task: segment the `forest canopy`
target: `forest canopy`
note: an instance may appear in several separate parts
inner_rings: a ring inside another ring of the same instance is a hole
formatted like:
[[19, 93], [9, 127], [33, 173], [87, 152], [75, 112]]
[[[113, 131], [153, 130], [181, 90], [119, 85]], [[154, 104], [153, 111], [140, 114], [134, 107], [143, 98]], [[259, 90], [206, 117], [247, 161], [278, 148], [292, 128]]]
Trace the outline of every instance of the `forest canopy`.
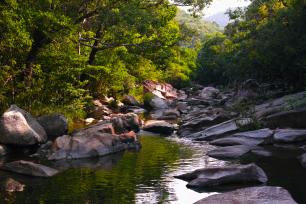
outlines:
[[142, 81], [148, 79], [171, 82], [178, 87], [186, 86], [190, 81], [190, 75], [196, 68], [195, 61], [200, 40], [195, 43], [189, 33], [202, 32], [198, 30], [194, 31], [190, 26], [175, 19], [178, 10], [177, 6], [189, 6], [191, 14], [197, 15], [211, 0], [177, 0], [173, 1], [161, 0], [117, 0], [72, 0], [68, 1], [56, 0], [5, 0], [0, 2], [0, 85], [0, 109], [4, 110], [11, 104], [16, 104], [34, 113], [39, 114], [58, 110], [63, 111], [81, 116], [90, 99], [108, 95], [117, 98], [125, 94], [140, 96], [142, 92], [141, 87]]
[[277, 83], [291, 90], [301, 90], [305, 88], [306, 54], [306, 0], [252, 0], [251, 4], [246, 9], [240, 8], [228, 12], [231, 19], [231, 23], [227, 25], [223, 34], [213, 35], [205, 39], [197, 60], [198, 67], [197, 72], [197, 80], [204, 84], [226, 85], [232, 83], [239, 83], [244, 80], [251, 78], [258, 80], [260, 82], [273, 83]]

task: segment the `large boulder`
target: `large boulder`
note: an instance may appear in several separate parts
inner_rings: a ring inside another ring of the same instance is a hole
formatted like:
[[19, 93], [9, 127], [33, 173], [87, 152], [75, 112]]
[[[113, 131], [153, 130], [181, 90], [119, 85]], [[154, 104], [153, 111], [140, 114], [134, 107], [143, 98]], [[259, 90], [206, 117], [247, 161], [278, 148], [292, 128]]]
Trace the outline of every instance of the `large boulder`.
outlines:
[[302, 109], [300, 109], [288, 111], [284, 111], [273, 114], [266, 117], [265, 120], [267, 126], [273, 128], [306, 128], [306, 109], [304, 108]]
[[80, 132], [75, 135], [71, 136], [67, 135], [57, 138], [54, 143], [52, 148], [52, 152], [48, 159], [50, 160], [73, 159], [96, 157], [102, 156], [110, 154], [117, 152], [122, 151], [128, 148], [126, 144], [121, 141], [119, 136], [110, 134], [108, 133], [104, 133], [97, 131], [96, 132], [92, 131], [91, 134], [81, 133]]
[[279, 187], [265, 186], [261, 186], [259, 187], [254, 187], [244, 188], [224, 193], [212, 195], [205, 198], [195, 203], [196, 204], [220, 204], [218, 203], [227, 204], [297, 204], [291, 196], [289, 192], [283, 188]]
[[280, 129], [276, 130], [274, 135], [273, 138], [276, 143], [290, 143], [301, 142], [306, 141], [306, 130], [296, 129]]
[[220, 98], [220, 91], [217, 89], [213, 87], [206, 87], [201, 91], [200, 96], [203, 99], [209, 100], [212, 99]]
[[306, 153], [302, 154], [298, 159], [300, 160], [301, 165], [305, 168], [306, 168]]
[[42, 116], [37, 118], [37, 120], [41, 126], [45, 129], [46, 133], [47, 133], [48, 139], [52, 139], [52, 140], [67, 133], [68, 129], [68, 121], [65, 117], [65, 116], [61, 114], [56, 113], [54, 114]]
[[141, 122], [141, 121], [138, 115], [133, 113], [128, 113], [126, 114], [120, 114], [116, 115], [111, 118], [111, 122], [114, 128], [116, 133], [118, 134], [126, 132], [133, 130], [133, 131], [137, 132], [140, 130]]
[[0, 120], [0, 143], [5, 144], [9, 144], [25, 146], [39, 143], [43, 143], [47, 141], [47, 135], [43, 127], [38, 123], [36, 119], [32, 117], [29, 113], [19, 108], [15, 105], [12, 105], [2, 116]]
[[153, 97], [149, 99], [150, 100], [145, 103], [151, 108], [155, 110], [162, 109], [167, 109], [169, 108], [168, 104], [166, 100], [156, 96], [153, 96]]
[[151, 120], [146, 122], [143, 128], [143, 130], [151, 132], [156, 133], [167, 135], [171, 135], [173, 132], [175, 128], [173, 127], [175, 126], [165, 121], [155, 120]]
[[248, 185], [253, 184], [264, 183], [268, 181], [267, 177], [265, 173], [261, 168], [256, 165], [252, 163], [247, 165], [236, 165], [227, 167], [223, 167], [205, 168], [196, 170], [190, 173], [185, 174], [175, 177], [177, 178], [188, 181], [187, 186], [191, 188], [212, 189], [218, 187], [222, 187], [233, 185], [237, 186], [238, 185]]
[[19, 160], [21, 161], [16, 161], [4, 164], [4, 165], [0, 167], [0, 169], [13, 172], [16, 173], [32, 176], [43, 177], [49, 177], [53, 176], [59, 172], [55, 169], [39, 164], [33, 163], [34, 162]]
[[253, 148], [252, 146], [240, 145], [234, 145], [236, 146], [232, 146], [220, 147], [216, 149], [208, 151], [207, 155], [214, 158], [221, 159], [226, 159], [224, 160], [231, 159], [237, 159], [250, 152]]
[[251, 146], [263, 144], [268, 144], [272, 142], [272, 139], [273, 131], [267, 128], [265, 129], [263, 129], [245, 132], [237, 133], [228, 137], [215, 140], [210, 143], [210, 144], [218, 146], [224, 146], [243, 145]]

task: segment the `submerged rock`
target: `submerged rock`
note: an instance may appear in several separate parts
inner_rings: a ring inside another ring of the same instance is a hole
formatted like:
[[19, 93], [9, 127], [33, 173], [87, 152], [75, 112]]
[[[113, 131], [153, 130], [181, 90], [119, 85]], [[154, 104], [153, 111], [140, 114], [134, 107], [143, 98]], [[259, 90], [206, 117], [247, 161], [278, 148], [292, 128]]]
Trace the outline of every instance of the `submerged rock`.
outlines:
[[1, 145], [0, 143], [0, 156], [3, 156], [7, 154], [8, 152], [7, 147], [5, 145]]
[[276, 143], [290, 143], [306, 141], [306, 130], [294, 129], [278, 129], [280, 130], [276, 130], [274, 135], [273, 138]]
[[0, 167], [0, 169], [13, 172], [16, 173], [33, 176], [42, 177], [49, 177], [53, 176], [59, 172], [55, 169], [39, 164], [33, 163], [34, 162], [19, 160], [21, 161], [16, 161], [4, 164], [4, 165]]
[[207, 153], [208, 156], [219, 159], [237, 159], [241, 157], [249, 152], [253, 149], [253, 147], [244, 145], [234, 145], [236, 146], [219, 147], [216, 149], [212, 150]]
[[210, 189], [216, 187], [227, 187], [230, 185], [243, 185], [263, 183], [267, 182], [267, 177], [265, 173], [261, 168], [254, 164], [250, 164], [246, 165], [238, 165], [226, 167], [207, 168], [201, 169], [196, 170], [190, 173], [185, 174], [175, 177], [177, 178], [188, 181], [187, 186], [191, 188]]
[[38, 123], [36, 119], [32, 117], [29, 113], [21, 109], [14, 105], [12, 105], [2, 116], [0, 120], [0, 143], [5, 144], [9, 144], [25, 146], [39, 143], [43, 143], [47, 141], [47, 136], [45, 131], [43, 127]]
[[303, 154], [299, 157], [299, 159], [301, 164], [305, 169], [306, 167], [306, 153], [305, 153]]
[[54, 114], [42, 116], [37, 118], [37, 120], [39, 123], [44, 129], [49, 139], [53, 139], [52, 140], [67, 133], [68, 129], [68, 121], [65, 117], [65, 116], [61, 114], [56, 113]]
[[195, 203], [196, 204], [233, 204], [297, 204], [291, 196], [289, 192], [283, 188], [279, 187], [265, 186], [261, 186], [259, 187], [254, 187], [244, 188], [224, 193], [212, 195], [205, 198]]
[[146, 122], [143, 128], [143, 130], [155, 133], [163, 134], [167, 135], [171, 135], [173, 132], [175, 128], [173, 127], [175, 126], [165, 121], [153, 120]]

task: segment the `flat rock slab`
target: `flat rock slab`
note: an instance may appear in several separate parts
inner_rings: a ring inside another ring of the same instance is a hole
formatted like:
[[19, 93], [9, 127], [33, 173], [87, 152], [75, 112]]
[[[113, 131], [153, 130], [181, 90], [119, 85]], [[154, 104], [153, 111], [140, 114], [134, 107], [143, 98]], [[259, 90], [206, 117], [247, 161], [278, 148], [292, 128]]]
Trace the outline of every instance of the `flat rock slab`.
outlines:
[[195, 203], [196, 204], [252, 204], [297, 204], [286, 189], [280, 187], [264, 186], [259, 187], [254, 187], [244, 188], [229, 192], [225, 193], [217, 194], [207, 197]]
[[225, 146], [242, 145], [253, 146], [261, 144], [267, 144], [271, 143], [272, 139], [273, 131], [269, 129], [262, 129], [258, 130], [245, 132], [237, 133], [228, 137], [215, 140], [210, 143], [210, 144], [218, 146]]
[[243, 137], [242, 138], [236, 137], [230, 137], [223, 138], [215, 140], [209, 143], [212, 145], [219, 146], [232, 146], [239, 145], [254, 146], [262, 144], [264, 141], [260, 139], [247, 138]]
[[16, 161], [4, 164], [4, 165], [0, 167], [0, 169], [13, 172], [16, 173], [32, 176], [43, 177], [51, 177], [58, 173], [59, 172], [55, 169], [39, 164], [33, 163], [34, 162], [19, 160], [21, 161]]
[[242, 118], [240, 119], [236, 119], [230, 120], [208, 128], [204, 130], [199, 133], [195, 133], [194, 135], [196, 140], [202, 140], [209, 141], [223, 137], [225, 135], [231, 134], [236, 131], [239, 130], [240, 127], [246, 126], [252, 123], [252, 119], [248, 118]]
[[207, 153], [208, 156], [218, 159], [223, 159], [228, 160], [233, 159], [237, 159], [250, 152], [253, 148], [252, 146], [240, 145], [236, 145], [234, 146], [219, 147], [216, 149], [212, 150]]
[[276, 130], [274, 136], [273, 135], [273, 140], [277, 143], [292, 143], [306, 141], [306, 130], [296, 129], [278, 129], [280, 130]]
[[299, 157], [299, 159], [301, 164], [305, 169], [306, 167], [306, 153], [305, 153], [303, 154]]
[[152, 121], [147, 121], [143, 128], [143, 130], [155, 133], [163, 134], [167, 135], [171, 135], [173, 132], [175, 128], [174, 125], [171, 124], [165, 121], [151, 120]]
[[238, 165], [226, 167], [209, 168], [199, 169], [189, 173], [177, 176], [175, 177], [177, 178], [188, 181], [187, 187], [201, 189], [206, 189], [218, 187], [222, 186], [226, 187], [232, 185], [246, 185], [250, 184], [263, 183], [267, 182], [267, 177], [265, 173], [261, 168], [256, 165], [252, 163], [247, 165]]

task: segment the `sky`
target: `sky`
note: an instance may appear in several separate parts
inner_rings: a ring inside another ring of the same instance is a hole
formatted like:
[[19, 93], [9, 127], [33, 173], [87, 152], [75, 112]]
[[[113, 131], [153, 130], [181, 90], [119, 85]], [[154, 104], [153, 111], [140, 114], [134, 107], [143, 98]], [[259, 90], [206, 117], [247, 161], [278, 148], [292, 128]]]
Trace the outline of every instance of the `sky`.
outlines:
[[204, 16], [207, 17], [208, 17], [217, 13], [224, 12], [228, 10], [229, 8], [242, 7], [246, 6], [250, 4], [250, 1], [248, 0], [214, 0], [210, 6], [209, 8], [204, 9]]

